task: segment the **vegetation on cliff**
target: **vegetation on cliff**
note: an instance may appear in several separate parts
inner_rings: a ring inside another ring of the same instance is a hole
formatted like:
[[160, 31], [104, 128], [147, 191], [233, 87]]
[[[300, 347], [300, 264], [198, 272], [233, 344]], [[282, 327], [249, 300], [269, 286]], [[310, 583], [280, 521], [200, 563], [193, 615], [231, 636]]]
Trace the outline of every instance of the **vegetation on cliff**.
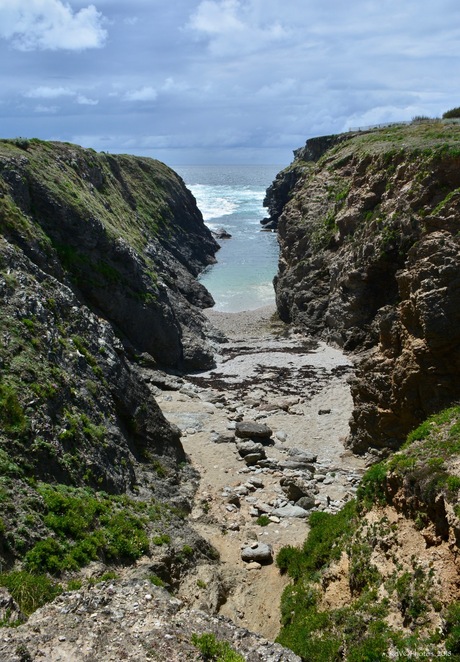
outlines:
[[460, 618], [457, 555], [460, 526], [458, 499], [460, 487], [459, 463], [460, 451], [460, 407], [454, 407], [433, 416], [410, 434], [402, 450], [386, 461], [373, 466], [363, 478], [356, 500], [349, 502], [336, 516], [317, 512], [310, 517], [311, 531], [302, 549], [287, 547], [280, 550], [276, 559], [280, 570], [289, 574], [294, 582], [285, 589], [282, 601], [283, 622], [278, 641], [309, 661], [338, 660], [356, 661], [369, 660], [449, 657], [456, 660], [460, 654]]
[[177, 429], [170, 426], [159, 409], [141, 370], [143, 365], [208, 366], [213, 356], [205, 344], [206, 323], [198, 308], [211, 302], [208, 294], [193, 278], [211, 260], [217, 247], [182, 180], [164, 165], [149, 159], [101, 154], [72, 145], [47, 143], [35, 140], [0, 141], [0, 545], [1, 583], [9, 588], [27, 613], [60, 590], [55, 580], [67, 581], [72, 573], [94, 561], [104, 564], [129, 564], [147, 554], [163, 582], [173, 583], [196, 555], [214, 556], [213, 550], [188, 528], [183, 517], [193, 490], [194, 473], [188, 467]]
[[71, 287], [87, 306], [110, 321], [139, 352], [146, 351], [163, 365], [201, 367], [212, 364], [211, 353], [205, 348], [204, 319], [196, 308], [213, 305], [209, 294], [194, 277], [213, 260], [218, 246], [203, 221], [194, 199], [180, 178], [162, 163], [147, 158], [102, 154], [73, 145], [32, 140], [4, 141], [0, 142], [0, 216], [2, 232], [6, 239], [16, 245], [41, 269]]

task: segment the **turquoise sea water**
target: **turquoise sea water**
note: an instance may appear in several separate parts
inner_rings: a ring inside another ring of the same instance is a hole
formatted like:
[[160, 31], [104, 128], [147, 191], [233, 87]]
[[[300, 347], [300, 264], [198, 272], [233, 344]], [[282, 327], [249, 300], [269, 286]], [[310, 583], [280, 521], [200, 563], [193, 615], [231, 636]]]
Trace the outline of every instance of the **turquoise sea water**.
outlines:
[[178, 166], [174, 168], [183, 179], [195, 197], [206, 224], [211, 230], [226, 229], [233, 237], [219, 242], [221, 247], [216, 256], [218, 262], [205, 270], [199, 279], [211, 293], [215, 301], [214, 310], [226, 312], [236, 312], [253, 309], [274, 303], [273, 278], [277, 270], [278, 254], [277, 234], [270, 232], [261, 232], [260, 220], [267, 216], [267, 211], [262, 205], [266, 190], [283, 166]]

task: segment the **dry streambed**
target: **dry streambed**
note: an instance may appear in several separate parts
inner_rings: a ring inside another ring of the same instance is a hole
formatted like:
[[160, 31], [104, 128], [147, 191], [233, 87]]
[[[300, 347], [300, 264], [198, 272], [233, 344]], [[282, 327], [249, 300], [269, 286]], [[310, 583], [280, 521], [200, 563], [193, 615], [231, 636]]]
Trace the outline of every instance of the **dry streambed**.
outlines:
[[364, 468], [364, 460], [344, 450], [343, 440], [347, 433], [352, 404], [347, 381], [352, 369], [351, 363], [341, 352], [322, 343], [311, 342], [299, 333], [272, 322], [272, 309], [262, 309], [245, 313], [229, 314], [210, 312], [211, 321], [227, 335], [228, 341], [219, 345], [216, 369], [184, 378], [180, 390], [162, 391], [156, 398], [166, 418], [180, 427], [184, 447], [201, 478], [191, 518], [196, 529], [218, 549], [221, 560], [219, 565], [200, 565], [184, 582], [179, 595], [193, 607], [209, 609], [229, 617], [237, 623], [270, 639], [276, 638], [279, 627], [279, 599], [286, 582], [271, 561], [282, 546], [301, 544], [309, 531], [305, 517], [313, 508], [333, 512], [354, 495]]

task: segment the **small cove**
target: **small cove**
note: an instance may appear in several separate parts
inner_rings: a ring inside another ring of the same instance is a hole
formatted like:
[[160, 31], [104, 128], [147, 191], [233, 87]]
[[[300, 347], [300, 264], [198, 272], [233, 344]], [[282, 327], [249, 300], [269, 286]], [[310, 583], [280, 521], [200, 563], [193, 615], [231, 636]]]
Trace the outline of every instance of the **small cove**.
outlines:
[[175, 168], [194, 195], [205, 222], [213, 232], [222, 228], [231, 234], [231, 239], [218, 240], [221, 247], [216, 256], [218, 263], [207, 268], [200, 277], [200, 281], [211, 293], [215, 301], [214, 310], [225, 312], [237, 312], [254, 309], [274, 303], [274, 292], [272, 282], [277, 269], [278, 255], [278, 244], [276, 233], [262, 231], [260, 221], [267, 216], [267, 210], [262, 206], [266, 190], [283, 166], [228, 166], [218, 165], [214, 166], [183, 166]]

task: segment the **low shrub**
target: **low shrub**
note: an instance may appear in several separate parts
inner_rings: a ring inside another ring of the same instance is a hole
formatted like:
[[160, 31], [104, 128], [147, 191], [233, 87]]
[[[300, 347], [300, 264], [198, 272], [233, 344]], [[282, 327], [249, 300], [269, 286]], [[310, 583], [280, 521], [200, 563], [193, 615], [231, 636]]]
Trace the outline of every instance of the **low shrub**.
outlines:
[[[35, 544], [25, 555], [24, 559], [28, 572], [48, 572], [53, 575], [58, 575], [65, 570], [74, 570], [84, 566], [97, 559], [107, 562], [131, 563], [150, 550], [147, 532], [148, 517], [135, 514], [133, 510], [139, 510], [140, 506], [126, 498], [112, 497], [104, 493], [98, 493], [88, 489], [72, 488], [64, 486], [41, 484], [37, 488], [43, 499], [46, 511], [43, 519], [44, 523], [53, 534]], [[165, 535], [164, 541], [169, 540], [169, 536]], [[154, 518], [158, 519], [157, 511]]]
[[200, 635], [194, 633], [191, 638], [191, 642], [200, 652], [203, 660], [210, 662], [245, 662], [244, 657], [239, 654], [231, 648], [230, 644], [226, 641], [218, 641], [213, 633], [204, 633]]
[[455, 107], [443, 113], [442, 117], [443, 119], [456, 118], [460, 118], [460, 107]]
[[260, 515], [256, 520], [256, 524], [263, 527], [269, 525], [270, 523], [270, 519], [269, 519], [268, 515], [262, 514], [264, 515]]

